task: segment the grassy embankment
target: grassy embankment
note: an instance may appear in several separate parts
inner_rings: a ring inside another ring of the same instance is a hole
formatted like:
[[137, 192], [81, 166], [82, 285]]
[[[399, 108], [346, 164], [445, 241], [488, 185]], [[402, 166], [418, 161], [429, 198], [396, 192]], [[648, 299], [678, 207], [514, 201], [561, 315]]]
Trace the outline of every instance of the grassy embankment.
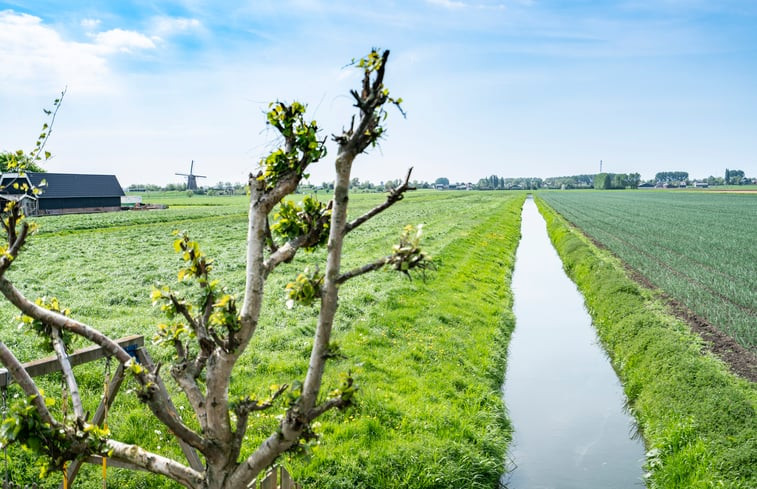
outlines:
[[[387, 254], [404, 223], [425, 223], [424, 247], [439, 261], [439, 269], [424, 282], [418, 279], [410, 282], [391, 272], [377, 272], [344, 285], [334, 334], [347, 358], [329, 365], [325, 390], [338, 384], [339, 373], [352, 370], [360, 387], [357, 406], [346, 413], [331, 413], [320, 423], [321, 444], [314, 447], [310, 458], [295, 457], [282, 460], [307, 487], [494, 487], [502, 469], [509, 431], [503, 411], [499, 387], [503, 378], [506, 341], [513, 326], [508, 285], [518, 238], [522, 197], [480, 192], [417, 192], [349, 235], [344, 263], [345, 270]], [[115, 336], [144, 333], [153, 359], [167, 363], [171, 351], [148, 344], [157, 324], [164, 318], [150, 305], [149, 294], [152, 283], [174, 283], [179, 260], [171, 248], [171, 230], [187, 228], [216, 262], [214, 274], [233, 291], [240, 291], [244, 274], [245, 200], [234, 197], [208, 199], [196, 196], [159, 211], [40, 218], [41, 229], [15, 264], [9, 275], [30, 297], [57, 296], [73, 315]], [[266, 290], [267, 304], [254, 342], [234, 376], [231, 395], [252, 394], [265, 397], [271, 384], [288, 383], [304, 376], [317, 314], [314, 308], [285, 309], [284, 285], [308, 264], [324, 257], [322, 252], [301, 254], [270, 281]], [[174, 441], [127, 391], [132, 385], [124, 386], [108, 419], [116, 439], [135, 443], [182, 460]], [[0, 304], [0, 337], [26, 361], [41, 356], [32, 336], [17, 334], [12, 308]], [[177, 487], [149, 474], [109, 469], [108, 484], [114, 487]], [[75, 368], [92, 411], [102, 388], [103, 362]], [[282, 406], [252, 420], [245, 451], [249, 451], [275, 427]], [[37, 480], [29, 455], [11, 450], [11, 476], [22, 483]], [[357, 216], [383, 199], [380, 194], [354, 195], [350, 212]], [[101, 487], [99, 467], [86, 466], [75, 487]], [[55, 398], [60, 392], [60, 377], [52, 376], [43, 382], [47, 394]], [[187, 403], [177, 394], [174, 399], [187, 423], [193, 424]], [[61, 481], [57, 473], [43, 484], [52, 488]], [[169, 378], [168, 390], [177, 391]]]
[[296, 472], [305, 486], [337, 488], [493, 488], [502, 474], [509, 431], [502, 404], [500, 386], [504, 376], [507, 345], [514, 323], [509, 282], [520, 232], [521, 196], [499, 197], [506, 200], [501, 208], [479, 220], [466, 235], [450, 243], [437, 256], [440, 262], [439, 272], [424, 284], [406, 284], [392, 292], [386, 301], [374, 308], [365, 320], [346, 335], [344, 343], [349, 346], [348, 356], [360, 361], [363, 389], [357, 411], [347, 424], [336, 422], [325, 426], [324, 446], [318, 448], [312, 463]]
[[549, 234], [563, 261], [566, 271], [582, 291], [600, 337], [623, 383], [631, 411], [637, 419], [648, 448], [647, 468], [649, 472], [648, 487], [671, 489], [721, 488], [744, 489], [757, 487], [757, 386], [735, 376], [718, 360], [702, 351], [701, 340], [684, 324], [666, 314], [664, 307], [648, 292], [626, 276], [621, 263], [607, 252], [598, 248], [537, 197], [537, 203], [548, 224]]

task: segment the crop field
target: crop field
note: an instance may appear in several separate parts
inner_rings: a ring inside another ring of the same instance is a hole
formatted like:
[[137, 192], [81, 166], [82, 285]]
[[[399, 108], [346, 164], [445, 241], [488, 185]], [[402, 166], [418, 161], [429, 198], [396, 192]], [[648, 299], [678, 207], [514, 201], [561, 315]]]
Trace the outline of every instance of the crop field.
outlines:
[[604, 192], [577, 192], [543, 192], [539, 195], [553, 208], [644, 276], [653, 284], [753, 352], [757, 352], [757, 234], [757, 195], [704, 192], [651, 192], [634, 191]]
[[[345, 245], [344, 269], [357, 267], [389, 253], [404, 224], [424, 224], [423, 248], [433, 256], [438, 268], [424, 280], [382, 271], [353, 280], [342, 289], [335, 333], [346, 358], [330, 363], [323, 389], [338, 383], [339, 374], [351, 370], [359, 385], [357, 406], [348, 411], [329, 413], [317, 427], [322, 436], [306, 455], [283, 459], [298, 481], [309, 487], [493, 487], [502, 472], [509, 433], [499, 389], [504, 373], [507, 339], [513, 326], [509, 280], [519, 235], [520, 211], [524, 196], [481, 192], [418, 192], [351, 233]], [[155, 362], [168, 361], [170, 349], [149, 344], [162, 315], [149, 301], [153, 284], [175, 284], [180, 258], [172, 249], [172, 230], [187, 230], [215, 261], [214, 276], [232, 292], [243, 289], [246, 230], [246, 197], [182, 198], [173, 196], [168, 210], [37, 218], [40, 231], [32, 238], [7, 275], [30, 298], [55, 296], [76, 317], [115, 337], [143, 333]], [[234, 378], [231, 395], [267, 395], [271, 385], [289, 383], [304, 375], [317, 316], [314, 307], [286, 308], [284, 288], [306, 264], [324, 258], [322, 252], [300, 254], [269, 279], [261, 325]], [[179, 448], [128, 391], [135, 386], [125, 384], [108, 419], [116, 438], [181, 459]], [[25, 362], [42, 356], [34, 336], [19, 331], [16, 311], [3, 301], [0, 305], [0, 339]], [[75, 367], [92, 410], [102, 388], [104, 361]], [[113, 487], [176, 487], [163, 479], [110, 468], [108, 482]], [[252, 421], [245, 450], [250, 450], [276, 427], [278, 411], [262, 413]], [[12, 478], [26, 483], [38, 480], [30, 455], [14, 448], [10, 453]], [[351, 197], [351, 213], [358, 215], [384, 200], [382, 194], [359, 194]], [[99, 468], [85, 467], [75, 487], [100, 487]], [[49, 397], [60, 394], [60, 376], [52, 375], [43, 385]], [[181, 413], [191, 411], [180, 396], [173, 397]], [[44, 486], [56, 487], [61, 478], [53, 475]]]

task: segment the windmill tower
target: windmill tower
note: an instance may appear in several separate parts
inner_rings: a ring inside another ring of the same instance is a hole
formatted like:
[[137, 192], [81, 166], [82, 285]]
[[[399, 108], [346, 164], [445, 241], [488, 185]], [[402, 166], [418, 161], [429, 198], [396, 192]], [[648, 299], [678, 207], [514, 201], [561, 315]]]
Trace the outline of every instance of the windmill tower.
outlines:
[[194, 162], [192, 159], [189, 174], [180, 173], [176, 173], [176, 175], [183, 176], [187, 176], [187, 190], [197, 190], [197, 185], [196, 178], [206, 178], [206, 176], [198, 175], [193, 174], [193, 166]]

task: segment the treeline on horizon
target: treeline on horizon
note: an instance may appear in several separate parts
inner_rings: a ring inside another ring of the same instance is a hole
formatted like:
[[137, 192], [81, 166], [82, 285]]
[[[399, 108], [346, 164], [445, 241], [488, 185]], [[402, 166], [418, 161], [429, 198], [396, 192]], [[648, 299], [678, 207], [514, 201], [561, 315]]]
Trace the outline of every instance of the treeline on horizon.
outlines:
[[[410, 185], [419, 189], [511, 190], [562, 189], [619, 189], [636, 188], [643, 184], [657, 186], [676, 187], [690, 185], [695, 182], [706, 183], [711, 186], [757, 184], [757, 178], [746, 177], [744, 170], [732, 170], [726, 169], [723, 177], [710, 176], [704, 179], [692, 180], [686, 171], [666, 171], [656, 173], [654, 180], [642, 180], [639, 173], [610, 173], [584, 174], [546, 178], [534, 177], [502, 177], [493, 175], [479, 179], [477, 183], [465, 182], [451, 182], [447, 177], [439, 177], [433, 182], [413, 180]], [[213, 186], [204, 186], [187, 192], [195, 194], [220, 195], [242, 195], [246, 193], [246, 185], [241, 183], [219, 182]], [[373, 192], [381, 192], [395, 188], [403, 183], [400, 179], [383, 181], [376, 184], [367, 180], [362, 181], [358, 178], [353, 178], [350, 183], [350, 189], [354, 191]], [[130, 192], [173, 191], [188, 191], [185, 183], [172, 183], [165, 186], [150, 184], [132, 184], [126, 190]], [[299, 193], [322, 190], [333, 190], [334, 182], [323, 182], [319, 185], [309, 183], [303, 184], [298, 188]]]

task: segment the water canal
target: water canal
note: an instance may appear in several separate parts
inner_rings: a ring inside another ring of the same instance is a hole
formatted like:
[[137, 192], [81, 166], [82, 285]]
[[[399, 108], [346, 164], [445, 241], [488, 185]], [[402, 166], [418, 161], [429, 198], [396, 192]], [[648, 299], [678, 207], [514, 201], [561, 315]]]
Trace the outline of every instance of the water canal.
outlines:
[[624, 409], [625, 398], [618, 379], [597, 339], [590, 317], [584, 307], [583, 297], [562, 269], [562, 264], [546, 233], [546, 224], [530, 197], [524, 204], [522, 219], [522, 236], [517, 253], [512, 284], [516, 325], [509, 348], [507, 373], [504, 388], [505, 402], [515, 431], [509, 454], [511, 471], [503, 476], [502, 482], [509, 489], [618, 489], [643, 487], [642, 466], [644, 455], [644, 444], [634, 437], [634, 421]]

